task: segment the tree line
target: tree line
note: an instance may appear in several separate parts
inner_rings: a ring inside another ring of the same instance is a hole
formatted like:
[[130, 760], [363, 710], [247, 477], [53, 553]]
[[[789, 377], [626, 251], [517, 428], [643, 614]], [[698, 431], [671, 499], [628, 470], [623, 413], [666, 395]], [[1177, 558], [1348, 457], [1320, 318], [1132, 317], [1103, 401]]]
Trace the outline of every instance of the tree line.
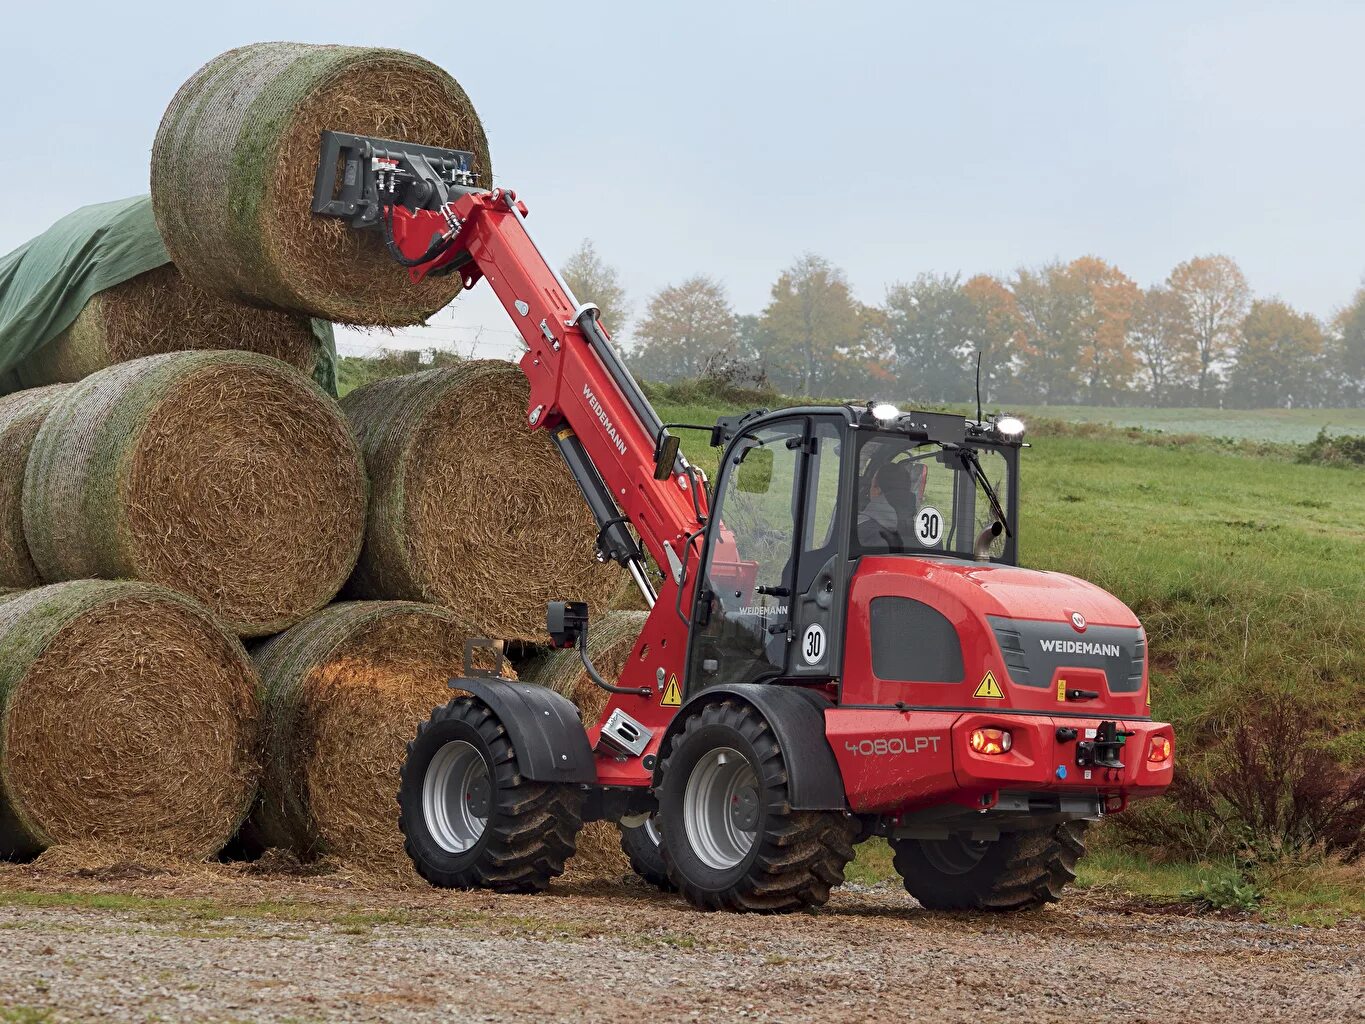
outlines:
[[[976, 358], [980, 354], [983, 393], [991, 403], [1267, 407], [1339, 407], [1365, 404], [1365, 286], [1327, 323], [1276, 298], [1254, 296], [1236, 262], [1226, 255], [1199, 256], [1178, 264], [1162, 283], [1143, 289], [1117, 267], [1093, 255], [1019, 270], [1008, 278], [929, 273], [890, 286], [879, 306], [858, 302], [843, 271], [818, 255], [804, 254], [778, 275], [762, 312], [738, 314], [721, 282], [703, 273], [661, 288], [648, 299], [623, 348], [636, 374], [663, 381], [714, 375], [746, 380], [792, 395], [824, 398], [879, 395], [924, 402], [963, 402], [973, 397]], [[620, 333], [633, 313], [616, 271], [586, 241], [562, 269], [573, 291], [600, 304], [606, 324]]]

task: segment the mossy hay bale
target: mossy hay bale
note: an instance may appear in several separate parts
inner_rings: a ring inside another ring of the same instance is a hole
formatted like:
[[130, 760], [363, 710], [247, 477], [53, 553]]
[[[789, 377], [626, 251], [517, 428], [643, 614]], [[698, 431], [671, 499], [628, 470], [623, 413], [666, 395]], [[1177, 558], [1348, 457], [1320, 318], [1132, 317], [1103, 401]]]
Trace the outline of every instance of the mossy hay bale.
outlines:
[[364, 530], [367, 485], [358, 448], [336, 403], [286, 363], [254, 353], [192, 352], [150, 356], [104, 369], [73, 386], [53, 407], [33, 443], [24, 483], [24, 531], [35, 566], [46, 580], [133, 578], [173, 587], [205, 603], [226, 627], [245, 637], [279, 632], [326, 604], [342, 586], [357, 558]]
[[75, 382], [107, 366], [148, 355], [185, 350], [248, 350], [278, 358], [310, 375], [317, 359], [318, 344], [309, 319], [230, 302], [187, 283], [173, 264], [166, 264], [94, 295], [81, 310], [74, 323], [22, 362], [16, 372], [25, 386], [32, 387], [61, 382]]
[[464, 642], [474, 634], [446, 609], [410, 602], [349, 602], [333, 605], [259, 647], [253, 655], [262, 679], [265, 763], [261, 794], [252, 817], [253, 838], [262, 845], [287, 849], [305, 857], [329, 854], [357, 864], [385, 864], [402, 860], [402, 838], [396, 824], [397, 775], [408, 743], [433, 710], [454, 697], [447, 680], [462, 673]]
[[23, 481], [30, 450], [39, 428], [54, 404], [69, 389], [64, 384], [17, 393], [0, 398], [0, 588], [27, 588], [39, 586], [43, 582], [33, 562], [23, 533], [22, 506]]
[[[547, 651], [523, 665], [520, 674], [523, 680], [548, 687], [573, 702], [587, 725], [596, 725], [610, 696], [587, 677], [578, 650]], [[616, 682], [630, 657], [647, 618], [647, 613], [635, 611], [612, 611], [590, 622], [588, 633], [589, 655], [600, 674], [610, 682]], [[631, 872], [629, 861], [621, 849], [619, 828], [612, 822], [596, 822], [586, 825], [578, 837], [575, 854], [566, 868], [570, 872], [585, 876], [618, 876]]]
[[525, 425], [529, 386], [516, 366], [498, 361], [479, 361], [373, 382], [347, 395], [341, 404], [360, 440], [373, 488], [365, 548], [347, 593], [353, 597], [415, 600], [444, 605], [490, 638], [545, 641], [545, 604], [556, 599], [586, 600], [593, 608], [603, 607], [618, 584], [619, 568], [594, 560], [596, 526], [550, 437]]
[[0, 854], [23, 857], [60, 843], [103, 843], [152, 849], [177, 857], [202, 858], [215, 854], [236, 831], [248, 811], [258, 781], [256, 675], [240, 641], [224, 632], [202, 606], [166, 589], [141, 583], [85, 580], [39, 588], [0, 601]]
[[344, 220], [313, 216], [311, 209], [321, 131], [331, 130], [471, 151], [479, 184], [492, 182], [486, 136], [468, 96], [448, 73], [420, 57], [398, 50], [272, 42], [236, 48], [210, 61], [178, 90], [162, 120], [152, 152], [151, 190], [157, 223], [174, 262], [194, 284], [249, 303], [353, 324], [399, 326], [420, 323], [450, 302], [461, 289], [460, 274], [431, 278], [416, 286], [387, 252], [381, 231], [353, 231]]

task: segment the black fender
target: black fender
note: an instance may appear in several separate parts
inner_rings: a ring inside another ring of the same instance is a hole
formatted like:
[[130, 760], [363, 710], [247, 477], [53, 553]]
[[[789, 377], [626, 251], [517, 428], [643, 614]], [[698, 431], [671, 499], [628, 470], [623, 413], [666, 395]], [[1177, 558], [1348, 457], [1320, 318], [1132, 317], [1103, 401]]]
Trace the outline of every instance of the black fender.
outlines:
[[515, 752], [521, 776], [534, 781], [580, 784], [596, 783], [597, 779], [595, 760], [576, 708], [570, 701], [546, 687], [491, 677], [465, 677], [449, 679], [451, 689], [466, 691], [489, 707], [505, 728]]
[[[794, 810], [847, 810], [847, 800], [838, 763], [826, 737], [824, 711], [834, 705], [818, 693], [796, 686], [748, 683], [711, 686], [692, 696], [679, 708], [659, 746], [661, 766], [674, 737], [690, 714], [705, 705], [728, 699], [743, 701], [753, 707], [770, 725], [784, 754], [789, 777], [789, 799]], [[655, 767], [653, 784], [656, 789], [661, 783], [660, 770]]]

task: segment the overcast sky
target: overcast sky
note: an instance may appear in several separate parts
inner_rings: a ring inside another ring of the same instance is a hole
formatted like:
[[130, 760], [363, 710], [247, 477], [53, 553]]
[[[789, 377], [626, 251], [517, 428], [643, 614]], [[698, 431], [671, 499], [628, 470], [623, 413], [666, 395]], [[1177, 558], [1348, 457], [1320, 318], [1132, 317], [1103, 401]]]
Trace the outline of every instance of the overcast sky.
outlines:
[[[1093, 253], [1113, 262], [1145, 286], [1191, 255], [1225, 251], [1241, 263], [1254, 288], [1324, 317], [1348, 300], [1365, 273], [1364, 3], [1010, 3], [601, 2], [424, 4], [331, 2], [308, 8], [281, 2], [38, 4], [4, 0], [0, 77], [8, 152], [0, 252], [12, 249], [78, 205], [146, 191], [149, 151], [162, 111], [179, 84], [223, 49], [268, 38], [393, 46], [415, 51], [447, 68], [467, 88], [489, 132], [496, 181], [520, 191], [540, 245], [557, 263], [587, 236], [620, 271], [638, 311], [653, 290], [701, 271], [724, 281], [739, 312], [760, 311], [776, 274], [805, 249], [844, 267], [860, 299], [876, 303], [889, 283], [927, 271], [1010, 273], [1016, 266]], [[491, 355], [514, 344], [503, 312], [484, 289], [441, 315], [431, 338], [467, 346], [481, 326], [480, 350]], [[352, 351], [388, 342], [363, 336], [345, 341]]]

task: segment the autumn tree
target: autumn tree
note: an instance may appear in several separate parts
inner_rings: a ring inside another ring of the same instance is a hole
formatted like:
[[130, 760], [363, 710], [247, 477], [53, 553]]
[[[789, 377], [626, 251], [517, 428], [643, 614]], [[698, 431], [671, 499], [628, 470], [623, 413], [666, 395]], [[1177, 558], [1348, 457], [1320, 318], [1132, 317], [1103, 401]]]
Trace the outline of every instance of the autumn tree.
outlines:
[[1220, 368], [1237, 341], [1247, 311], [1251, 293], [1245, 278], [1235, 261], [1223, 254], [1190, 259], [1176, 266], [1168, 277], [1167, 286], [1181, 303], [1184, 335], [1197, 363], [1197, 389], [1200, 405], [1209, 404], [1210, 394], [1218, 382]]
[[650, 299], [644, 316], [634, 332], [635, 349], [632, 361], [642, 376], [653, 379], [668, 380], [700, 376], [718, 360], [727, 361], [735, 357], [738, 338], [737, 320], [723, 285], [708, 276], [697, 275], [679, 284], [664, 287]]
[[964, 400], [970, 392], [970, 378], [964, 376], [966, 301], [957, 275], [920, 274], [913, 282], [893, 284], [888, 290], [879, 323], [879, 331], [891, 356], [899, 386], [898, 397], [935, 402]]
[[1014, 296], [1004, 284], [990, 275], [974, 275], [961, 286], [962, 308], [960, 316], [963, 349], [967, 357], [967, 368], [972, 371], [973, 386], [975, 379], [975, 354], [980, 352], [982, 393], [987, 400], [999, 398], [998, 393], [1011, 376], [1014, 353], [1021, 326], [1020, 312]]
[[836, 396], [861, 379], [866, 379], [875, 361], [875, 339], [870, 336], [867, 311], [855, 300], [844, 273], [819, 256], [807, 253], [779, 275], [756, 329], [761, 340], [764, 365], [774, 386], [796, 396]]
[[1128, 340], [1129, 324], [1140, 295], [1137, 285], [1119, 269], [1096, 257], [1086, 256], [1073, 261], [1067, 268], [1067, 274], [1080, 286], [1083, 297], [1081, 319], [1076, 326], [1080, 337], [1080, 371], [1088, 400], [1093, 404], [1110, 404], [1129, 387], [1137, 367], [1137, 360]]
[[1131, 345], [1141, 367], [1143, 382], [1153, 404], [1161, 405], [1191, 382], [1196, 366], [1184, 332], [1183, 308], [1180, 301], [1167, 287], [1153, 286], [1145, 291], [1136, 305], [1129, 329]]
[[617, 271], [600, 258], [591, 239], [584, 239], [578, 248], [561, 267], [560, 272], [565, 282], [580, 302], [593, 302], [599, 307], [603, 324], [614, 336], [622, 334], [628, 325], [631, 314], [631, 308]]
[[1095, 257], [1083, 257], [1066, 264], [1054, 262], [1038, 270], [1022, 269], [1016, 273], [1012, 287], [1020, 320], [1018, 381], [1032, 396], [1050, 404], [1076, 402], [1084, 398], [1094, 402], [1111, 400], [1127, 386], [1137, 364], [1127, 340], [1127, 326], [1139, 293], [1135, 283], [1115, 267]]
[[1312, 315], [1298, 312], [1283, 301], [1272, 299], [1253, 302], [1244, 320], [1233, 353], [1234, 360], [1229, 375], [1229, 397], [1239, 406], [1254, 408], [1317, 404], [1321, 401], [1325, 377], [1323, 332], [1320, 324]]
[[1356, 292], [1351, 304], [1336, 315], [1333, 324], [1332, 351], [1331, 360], [1334, 374], [1337, 380], [1339, 400], [1344, 404], [1365, 404], [1365, 287]]

